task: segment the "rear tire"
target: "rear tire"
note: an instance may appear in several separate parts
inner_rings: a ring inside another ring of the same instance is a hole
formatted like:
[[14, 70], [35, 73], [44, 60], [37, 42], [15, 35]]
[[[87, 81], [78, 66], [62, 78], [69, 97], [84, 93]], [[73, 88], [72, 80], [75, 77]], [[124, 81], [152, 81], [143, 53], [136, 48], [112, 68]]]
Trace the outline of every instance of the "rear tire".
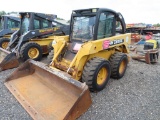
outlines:
[[103, 90], [108, 82], [110, 78], [111, 70], [110, 64], [109, 61], [106, 60], [102, 58], [95, 58], [97, 57], [93, 58], [87, 62], [84, 68], [82, 75], [82, 82], [86, 82], [86, 83], [88, 86], [90, 90], [90, 91], [94, 92]]
[[51, 63], [54, 56], [54, 50], [51, 50], [51, 51], [47, 57], [47, 63], [50, 64]]
[[0, 41], [0, 47], [4, 49], [6, 49], [8, 46], [9, 41], [10, 43], [10, 39], [6, 38], [1, 38]]
[[23, 60], [26, 61], [28, 59], [32, 59], [37, 61], [41, 60], [42, 56], [42, 49], [40, 45], [36, 43], [32, 42], [28, 42], [24, 44], [21, 48], [21, 49], [20, 53]]
[[123, 77], [125, 73], [127, 67], [128, 61], [127, 55], [123, 53], [117, 52], [116, 53], [112, 55], [110, 59], [111, 67], [111, 77], [115, 79], [119, 79]]

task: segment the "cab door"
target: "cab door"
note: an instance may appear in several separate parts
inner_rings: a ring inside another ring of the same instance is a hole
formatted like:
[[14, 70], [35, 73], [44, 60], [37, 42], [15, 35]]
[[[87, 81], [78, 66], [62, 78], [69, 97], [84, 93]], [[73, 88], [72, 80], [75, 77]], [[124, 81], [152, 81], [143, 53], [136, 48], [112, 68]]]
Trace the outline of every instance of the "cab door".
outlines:
[[97, 35], [97, 39], [101, 39], [113, 36], [115, 35], [115, 29], [116, 23], [115, 14], [111, 12], [101, 12], [99, 16], [98, 26]]

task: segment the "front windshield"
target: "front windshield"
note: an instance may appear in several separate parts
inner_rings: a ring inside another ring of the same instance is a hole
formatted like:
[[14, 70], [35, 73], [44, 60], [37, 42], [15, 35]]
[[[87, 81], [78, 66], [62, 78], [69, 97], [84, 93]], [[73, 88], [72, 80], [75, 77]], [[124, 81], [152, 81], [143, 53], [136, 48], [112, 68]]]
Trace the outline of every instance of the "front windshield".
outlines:
[[2, 30], [4, 26], [4, 21], [2, 17], [0, 20], [0, 30]]
[[26, 16], [25, 16], [22, 21], [22, 25], [21, 30], [22, 30], [22, 34], [26, 33], [29, 29], [29, 18]]
[[93, 39], [93, 35], [94, 31], [95, 20], [96, 16], [85, 16], [81, 17], [74, 17], [73, 25], [72, 38], [73, 39], [75, 40], [88, 41]]

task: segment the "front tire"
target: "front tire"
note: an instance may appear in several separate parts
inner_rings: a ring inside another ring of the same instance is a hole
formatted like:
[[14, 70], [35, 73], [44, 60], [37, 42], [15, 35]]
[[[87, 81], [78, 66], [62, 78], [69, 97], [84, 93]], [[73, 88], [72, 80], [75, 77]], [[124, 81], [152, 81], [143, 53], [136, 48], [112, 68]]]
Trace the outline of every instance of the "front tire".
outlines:
[[7, 48], [10, 41], [10, 39], [6, 38], [1, 38], [0, 41], [0, 47], [4, 49], [6, 49]]
[[21, 48], [21, 49], [20, 53], [23, 60], [26, 61], [28, 59], [32, 59], [37, 61], [41, 60], [42, 56], [42, 49], [40, 45], [36, 43], [32, 42], [27, 42], [29, 43], [25, 43]]
[[110, 64], [109, 61], [106, 60], [102, 58], [98, 58], [96, 57], [94, 58], [93, 58], [87, 62], [84, 68], [82, 75], [82, 82], [86, 82], [86, 83], [88, 86], [90, 90], [90, 91], [94, 92], [103, 90], [108, 82], [110, 78], [111, 70]]

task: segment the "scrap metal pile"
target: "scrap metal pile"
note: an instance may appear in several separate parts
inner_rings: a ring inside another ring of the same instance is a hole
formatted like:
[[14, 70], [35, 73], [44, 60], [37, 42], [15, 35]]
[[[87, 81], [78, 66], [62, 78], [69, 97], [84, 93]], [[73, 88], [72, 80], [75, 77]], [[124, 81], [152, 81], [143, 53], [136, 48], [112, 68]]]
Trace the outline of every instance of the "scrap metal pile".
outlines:
[[132, 43], [130, 47], [130, 51], [132, 52], [132, 56], [131, 54], [132, 59], [145, 61], [148, 64], [154, 63], [158, 62], [160, 42], [160, 38], [159, 35], [160, 37], [159, 33], [157, 34], [149, 34], [141, 36], [142, 37], [138, 40], [140, 41], [134, 42], [133, 41], [134, 41], [132, 38], [132, 40], [131, 44]]

